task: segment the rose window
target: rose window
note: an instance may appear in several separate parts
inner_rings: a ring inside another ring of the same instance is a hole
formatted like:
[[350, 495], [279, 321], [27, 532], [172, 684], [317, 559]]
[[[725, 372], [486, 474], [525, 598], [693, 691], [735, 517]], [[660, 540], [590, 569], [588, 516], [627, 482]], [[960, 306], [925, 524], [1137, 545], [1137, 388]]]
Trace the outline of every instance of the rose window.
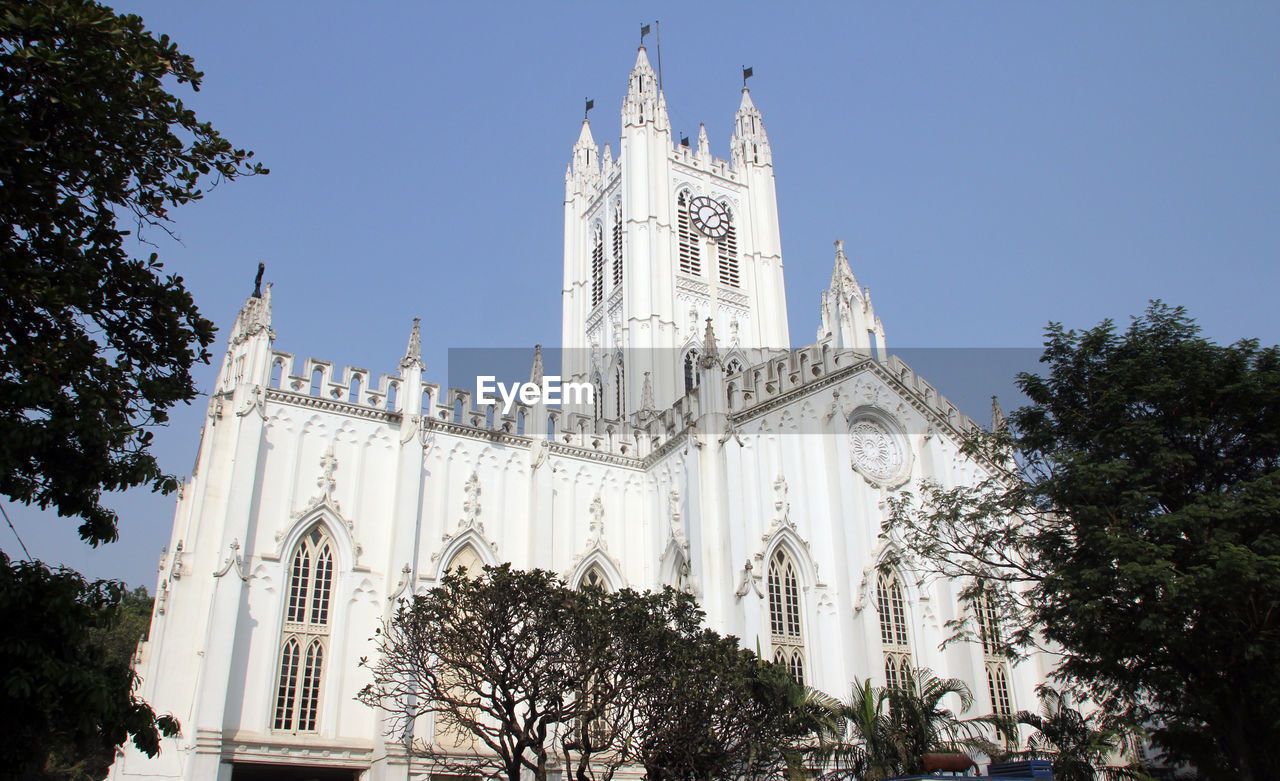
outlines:
[[854, 422], [850, 428], [850, 438], [853, 462], [855, 467], [866, 476], [877, 481], [887, 481], [897, 476], [902, 468], [904, 459], [901, 445], [885, 426], [874, 420], [864, 418]]

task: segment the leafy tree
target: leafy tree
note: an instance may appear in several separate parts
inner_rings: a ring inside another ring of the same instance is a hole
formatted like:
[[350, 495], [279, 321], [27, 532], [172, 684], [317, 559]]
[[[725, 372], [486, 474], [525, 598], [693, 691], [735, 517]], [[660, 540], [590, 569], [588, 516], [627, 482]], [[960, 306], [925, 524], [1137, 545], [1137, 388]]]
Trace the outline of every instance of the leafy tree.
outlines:
[[0, 492], [16, 501], [54, 509], [63, 516], [80, 518], [80, 536], [93, 545], [117, 539], [117, 515], [101, 504], [101, 493], [145, 485], [166, 492], [177, 488], [174, 478], [163, 473], [150, 451], [151, 427], [166, 422], [169, 408], [197, 396], [190, 371], [196, 362], [208, 362], [214, 326], [200, 315], [181, 277], [165, 275], [155, 253], [145, 260], [133, 259], [125, 243], [130, 228], [167, 227], [171, 208], [202, 198], [205, 185], [265, 171], [166, 90], [173, 84], [198, 90], [203, 74], [165, 35], [155, 39], [136, 15], [120, 15], [90, 0], [4, 0], [0, 5], [0, 280]]
[[[482, 577], [469, 580], [464, 573], [446, 575], [438, 587], [403, 604], [379, 632], [377, 659], [361, 661], [373, 673], [373, 682], [360, 693], [361, 700], [388, 712], [388, 733], [442, 771], [473, 777], [519, 779], [524, 772], [542, 780], [556, 761], [577, 781], [608, 781], [622, 765], [641, 765], [652, 780], [762, 777], [797, 764], [811, 729], [804, 690], [782, 669], [740, 648], [737, 640], [700, 627], [703, 615], [691, 597], [668, 588], [661, 593], [607, 592], [592, 587], [574, 591], [549, 572], [520, 572], [505, 565], [485, 568]], [[415, 731], [426, 714], [434, 715], [436, 736]]]
[[[526, 772], [545, 780], [557, 731], [574, 725], [573, 695], [585, 689], [585, 681], [571, 653], [573, 635], [581, 631], [582, 618], [575, 608], [575, 595], [555, 576], [544, 571], [520, 572], [507, 565], [485, 568], [483, 576], [473, 579], [464, 572], [446, 574], [437, 588], [401, 604], [396, 614], [379, 632], [379, 654], [376, 661], [360, 660], [373, 673], [373, 681], [360, 693], [360, 700], [388, 712], [388, 735], [403, 738], [409, 750], [451, 773], [517, 781]], [[428, 713], [434, 717], [437, 735], [456, 736], [456, 746], [437, 746], [432, 737], [414, 739], [415, 722]]]
[[101, 777], [114, 757], [115, 748], [130, 739], [137, 748], [154, 756], [161, 735], [177, 735], [177, 723], [169, 716], [156, 717], [151, 708], [135, 696], [137, 678], [130, 665], [137, 636], [122, 655], [127, 638], [114, 633], [129, 632], [131, 606], [122, 584], [104, 581], [88, 582], [72, 570], [51, 570], [37, 562], [12, 562], [0, 552], [0, 624], [6, 628], [0, 636], [0, 765], [17, 778], [72, 778]]
[[[176, 85], [198, 89], [203, 76], [166, 36], [154, 38], [137, 15], [119, 15], [89, 0], [0, 0], [0, 332], [0, 495], [80, 519], [79, 535], [93, 546], [117, 538], [117, 515], [102, 504], [102, 493], [145, 485], [162, 492], [177, 487], [149, 452], [152, 426], [165, 423], [170, 407], [196, 397], [190, 368], [208, 360], [214, 326], [200, 315], [180, 276], [166, 276], [156, 254], [144, 260], [132, 258], [124, 243], [131, 230], [168, 229], [171, 208], [199, 199], [208, 185], [265, 171], [166, 90]], [[159, 718], [133, 695], [136, 679], [125, 662], [88, 642], [84, 631], [105, 630], [102, 613], [120, 606], [122, 585], [85, 582], [73, 573], [5, 559], [0, 563], [0, 601], [5, 607], [3, 693], [7, 728], [0, 737], [0, 764], [31, 769], [48, 748], [71, 746], [77, 757], [110, 753], [127, 737], [148, 754], [158, 750], [158, 735], [177, 729], [171, 718]]]
[[1151, 723], [1153, 739], [1173, 761], [1194, 763], [1208, 778], [1261, 779], [1280, 759], [1280, 540], [1280, 349], [1246, 339], [1225, 347], [1203, 338], [1186, 311], [1155, 302], [1121, 334], [1110, 320], [1081, 333], [1050, 324], [1043, 353], [1044, 374], [1021, 373], [1017, 382], [1031, 403], [1009, 415], [1010, 428], [975, 438], [968, 447], [993, 465], [994, 476], [976, 488], [948, 490], [925, 485], [919, 501], [907, 494], [896, 501], [890, 526], [927, 569], [971, 583], [970, 596], [987, 583], [998, 587], [1002, 617], [1013, 627], [1010, 648], [1046, 643], [1062, 655], [1058, 676], [1133, 723]]
[[1024, 750], [1005, 753], [1004, 759], [1041, 759], [1051, 761], [1055, 781], [1116, 781], [1149, 778], [1136, 761], [1122, 767], [1111, 764], [1114, 757], [1136, 754], [1135, 738], [1138, 730], [1121, 719], [1098, 710], [1086, 713], [1073, 706], [1070, 695], [1047, 686], [1041, 686], [1038, 690], [1041, 702], [1041, 713], [1020, 710], [1008, 724], [993, 719], [1004, 731], [1011, 732], [1022, 724], [1032, 729]]

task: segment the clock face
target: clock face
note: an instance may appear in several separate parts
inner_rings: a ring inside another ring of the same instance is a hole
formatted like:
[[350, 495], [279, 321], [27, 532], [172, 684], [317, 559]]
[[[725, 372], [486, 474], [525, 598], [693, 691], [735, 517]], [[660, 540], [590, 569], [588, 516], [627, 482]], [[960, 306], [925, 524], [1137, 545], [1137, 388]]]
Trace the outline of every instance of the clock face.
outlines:
[[727, 235], [729, 228], [729, 215], [724, 206], [706, 196], [698, 196], [690, 201], [690, 211], [693, 222], [700, 232], [712, 239], [721, 239]]

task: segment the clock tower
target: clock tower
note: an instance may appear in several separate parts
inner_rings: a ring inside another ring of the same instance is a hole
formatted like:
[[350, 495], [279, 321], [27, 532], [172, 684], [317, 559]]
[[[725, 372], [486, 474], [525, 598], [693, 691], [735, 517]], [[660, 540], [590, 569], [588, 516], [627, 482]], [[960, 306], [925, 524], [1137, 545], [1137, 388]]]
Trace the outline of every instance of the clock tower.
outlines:
[[744, 85], [730, 141], [730, 161], [713, 157], [704, 124], [699, 130], [696, 147], [673, 141], [665, 99], [644, 47], [640, 46], [621, 111], [621, 136], [616, 159], [608, 142], [599, 150], [585, 119], [566, 174], [563, 309], [563, 372], [567, 379], [597, 384], [595, 416], [603, 420], [621, 420], [650, 409], [663, 410], [687, 394], [698, 379], [692, 367], [706, 351], [713, 331], [716, 352], [727, 373], [753, 360], [763, 351], [790, 347], [771, 150], [760, 113]]

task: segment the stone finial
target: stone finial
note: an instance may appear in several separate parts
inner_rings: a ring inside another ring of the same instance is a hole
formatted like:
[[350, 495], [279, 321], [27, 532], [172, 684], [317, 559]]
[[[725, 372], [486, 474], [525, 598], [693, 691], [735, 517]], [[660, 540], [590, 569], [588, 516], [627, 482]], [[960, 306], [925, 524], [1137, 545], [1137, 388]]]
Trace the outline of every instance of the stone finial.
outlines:
[[413, 323], [405, 355], [400, 364], [400, 369], [407, 369], [415, 367], [422, 368], [420, 325], [420, 318], [415, 317]]
[[999, 403], [997, 395], [992, 395], [992, 406], [991, 410], [992, 420], [992, 424], [991, 431], [997, 433], [1007, 430], [1007, 420]]
[[540, 344], [535, 344], [535, 354], [530, 377], [530, 382], [535, 385], [541, 386], [544, 378], [544, 371], [542, 353]]
[[709, 368], [719, 362], [719, 359], [712, 319], [709, 316], [706, 320], [706, 327], [704, 332], [703, 345], [703, 354], [701, 358], [701, 363], [704, 368]]
[[700, 123], [697, 149], [696, 153], [699, 158], [710, 158], [709, 140], [704, 123]]

